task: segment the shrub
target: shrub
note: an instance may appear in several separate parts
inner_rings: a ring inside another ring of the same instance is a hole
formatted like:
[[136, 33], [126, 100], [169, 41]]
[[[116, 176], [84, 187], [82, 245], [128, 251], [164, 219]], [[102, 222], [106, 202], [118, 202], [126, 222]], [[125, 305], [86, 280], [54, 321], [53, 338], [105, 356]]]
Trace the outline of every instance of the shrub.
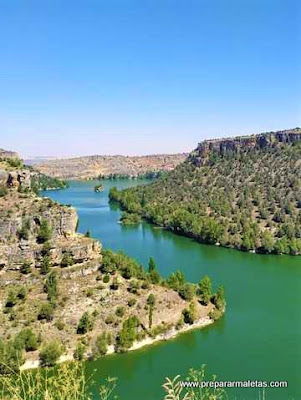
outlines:
[[182, 312], [184, 318], [184, 322], [188, 324], [192, 324], [196, 321], [197, 317], [196, 309], [195, 304], [194, 302], [191, 302], [188, 309], [184, 309]]
[[64, 268], [71, 266], [74, 264], [74, 260], [72, 255], [69, 251], [65, 251], [63, 254], [63, 256], [61, 262], [61, 267]]
[[118, 306], [115, 312], [116, 316], [121, 317], [123, 317], [125, 313], [125, 308], [122, 306]]
[[135, 305], [137, 301], [135, 298], [132, 298], [128, 300], [128, 306], [131, 307]]
[[9, 308], [10, 308], [14, 307], [17, 303], [17, 296], [15, 291], [11, 290], [10, 290], [8, 294], [8, 295], [5, 306]]
[[64, 329], [65, 325], [65, 323], [61, 320], [57, 320], [59, 321], [56, 321], [55, 325], [58, 330], [62, 331]]
[[111, 289], [114, 290], [118, 290], [119, 286], [118, 278], [116, 277], [114, 277], [111, 285], [110, 286]]
[[84, 312], [78, 324], [77, 330], [77, 334], [84, 334], [93, 329], [93, 319], [91, 315], [87, 312]]
[[0, 374], [11, 374], [18, 371], [20, 366], [24, 363], [22, 348], [18, 341], [10, 340], [5, 343], [0, 337]]
[[111, 314], [109, 315], [105, 318], [105, 323], [108, 325], [112, 324], [115, 322], [115, 318], [114, 315]]
[[25, 300], [27, 297], [27, 291], [25, 287], [23, 285], [19, 290], [17, 294], [17, 298], [20, 300]]
[[96, 339], [93, 348], [93, 358], [98, 358], [96, 357], [102, 356], [106, 354], [108, 349], [108, 343], [107, 334], [105, 333], [101, 333]]
[[74, 352], [74, 358], [79, 361], [82, 361], [84, 359], [85, 351], [86, 348], [84, 344], [82, 343], [78, 343], [76, 348]]
[[107, 273], [105, 276], [104, 274], [103, 281], [104, 283], [108, 283], [110, 281], [110, 277]]
[[62, 343], [57, 340], [53, 340], [42, 346], [39, 356], [40, 360], [42, 366], [54, 366], [59, 358], [63, 353], [63, 348]]
[[30, 273], [31, 271], [31, 263], [29, 261], [25, 261], [21, 266], [20, 268], [20, 272], [23, 274], [25, 274], [25, 275]]
[[46, 256], [43, 256], [40, 267], [40, 270], [41, 274], [46, 275], [49, 273], [50, 269], [50, 261], [49, 256], [45, 255]]
[[46, 219], [42, 219], [39, 231], [37, 235], [37, 242], [40, 243], [44, 243], [51, 239], [52, 230], [51, 229], [47, 220]]
[[48, 296], [47, 297], [50, 302], [54, 305], [55, 301], [56, 300], [58, 295], [57, 278], [56, 272], [52, 271], [46, 278], [44, 285], [44, 292], [47, 293]]
[[38, 313], [38, 320], [45, 320], [49, 322], [52, 321], [54, 312], [53, 306], [49, 303], [45, 303], [41, 305], [41, 306]]
[[28, 352], [37, 350], [38, 346], [38, 339], [36, 335], [32, 330], [28, 328], [20, 332], [17, 337], [17, 340], [19, 340], [22, 347], [23, 348]]

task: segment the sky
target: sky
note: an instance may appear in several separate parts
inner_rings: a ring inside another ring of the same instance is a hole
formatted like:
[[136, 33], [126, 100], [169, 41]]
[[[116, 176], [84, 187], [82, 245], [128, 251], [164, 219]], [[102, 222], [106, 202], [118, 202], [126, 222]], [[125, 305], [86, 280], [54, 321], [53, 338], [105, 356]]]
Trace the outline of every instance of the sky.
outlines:
[[0, 0], [0, 147], [18, 151], [23, 157], [44, 156], [74, 156], [94, 154], [114, 154], [137, 155], [191, 151], [202, 140], [206, 139], [290, 128], [301, 125], [300, 39], [301, 13], [298, 0], [74, 0]]

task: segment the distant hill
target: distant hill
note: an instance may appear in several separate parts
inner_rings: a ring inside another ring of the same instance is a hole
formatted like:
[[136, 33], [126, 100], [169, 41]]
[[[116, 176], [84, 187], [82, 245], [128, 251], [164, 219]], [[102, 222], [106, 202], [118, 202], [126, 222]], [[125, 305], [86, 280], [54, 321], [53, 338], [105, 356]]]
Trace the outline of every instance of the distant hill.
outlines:
[[237, 248], [242, 250], [266, 253], [283, 253], [295, 255], [301, 253], [301, 131], [298, 127], [291, 130], [272, 132], [249, 136], [205, 141], [200, 143], [184, 162], [174, 170], [150, 184], [120, 191], [113, 189], [110, 194], [112, 200], [117, 200], [126, 211], [139, 214], [151, 221], [168, 229], [194, 238], [201, 242]]
[[188, 154], [182, 153], [181, 154], [165, 155], [132, 156], [134, 157], [117, 155], [113, 156], [104, 156], [98, 155], [63, 159], [49, 160], [38, 163], [34, 162], [34, 168], [38, 171], [52, 177], [69, 180], [82, 179], [91, 179], [101, 177], [107, 178], [116, 177], [136, 177], [151, 174], [155, 174], [159, 172], [172, 170], [179, 164], [185, 160]]

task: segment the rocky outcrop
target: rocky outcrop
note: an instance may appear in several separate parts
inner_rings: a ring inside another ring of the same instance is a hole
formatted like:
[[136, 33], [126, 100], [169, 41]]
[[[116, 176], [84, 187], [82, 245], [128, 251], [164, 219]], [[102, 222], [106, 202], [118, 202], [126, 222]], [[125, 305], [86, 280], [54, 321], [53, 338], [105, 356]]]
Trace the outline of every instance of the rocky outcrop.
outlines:
[[282, 131], [263, 133], [257, 135], [245, 136], [224, 139], [206, 140], [200, 143], [196, 149], [189, 155], [188, 160], [193, 162], [197, 166], [206, 165], [210, 160], [214, 156], [222, 157], [228, 155], [237, 154], [251, 150], [272, 148], [280, 145], [283, 143], [292, 143], [301, 140], [301, 129], [295, 128], [296, 129]]
[[6, 150], [2, 149], [0, 149], [0, 158], [7, 158], [11, 159], [20, 158], [18, 153], [16, 152]]
[[131, 157], [118, 155], [114, 156], [103, 156], [99, 155], [73, 158], [44, 161], [43, 163], [34, 165], [34, 168], [38, 171], [54, 178], [59, 178], [68, 180], [79, 179], [91, 179], [100, 177], [109, 178], [112, 176], [124, 176], [134, 178], [151, 173], [155, 173], [163, 171], [170, 171], [186, 159], [187, 155], [186, 153], [170, 155], [155, 155]]
[[[0, 271], [11, 270], [18, 270], [25, 262], [30, 263], [32, 267], [39, 267], [45, 252], [45, 243], [47, 242], [49, 262], [54, 266], [60, 265], [66, 252], [73, 265], [87, 264], [91, 267], [99, 264], [101, 257], [101, 247], [99, 242], [95, 240], [76, 233], [78, 218], [75, 208], [63, 206], [47, 198], [37, 197], [31, 190], [31, 172], [25, 169], [19, 170], [1, 169], [0, 174], [0, 185], [6, 189], [6, 194], [0, 198]], [[46, 238], [39, 238], [43, 225], [48, 232]]]

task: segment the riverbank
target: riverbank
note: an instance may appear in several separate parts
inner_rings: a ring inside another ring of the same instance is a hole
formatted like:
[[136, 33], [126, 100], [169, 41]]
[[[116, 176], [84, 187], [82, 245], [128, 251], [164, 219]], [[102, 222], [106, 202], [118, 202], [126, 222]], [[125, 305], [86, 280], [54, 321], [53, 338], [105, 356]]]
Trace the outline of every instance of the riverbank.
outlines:
[[[200, 329], [212, 324], [215, 321], [208, 316], [205, 316], [196, 321], [192, 324], [185, 324], [182, 328], [178, 329], [172, 327], [170, 331], [160, 334], [153, 338], [152, 337], [148, 337], [140, 341], [135, 341], [132, 347], [128, 349], [128, 352], [134, 351], [154, 344], [161, 341], [165, 341], [173, 339], [177, 337], [181, 334], [185, 333], [192, 330]], [[40, 363], [39, 359], [26, 360], [26, 361], [20, 368], [21, 371], [32, 369], [40, 368]], [[57, 362], [58, 365], [65, 362], [74, 360], [73, 353], [69, 351], [69, 353], [62, 355]], [[110, 355], [116, 353], [114, 345], [110, 345], [105, 356]], [[89, 353], [87, 359], [89, 359]]]

